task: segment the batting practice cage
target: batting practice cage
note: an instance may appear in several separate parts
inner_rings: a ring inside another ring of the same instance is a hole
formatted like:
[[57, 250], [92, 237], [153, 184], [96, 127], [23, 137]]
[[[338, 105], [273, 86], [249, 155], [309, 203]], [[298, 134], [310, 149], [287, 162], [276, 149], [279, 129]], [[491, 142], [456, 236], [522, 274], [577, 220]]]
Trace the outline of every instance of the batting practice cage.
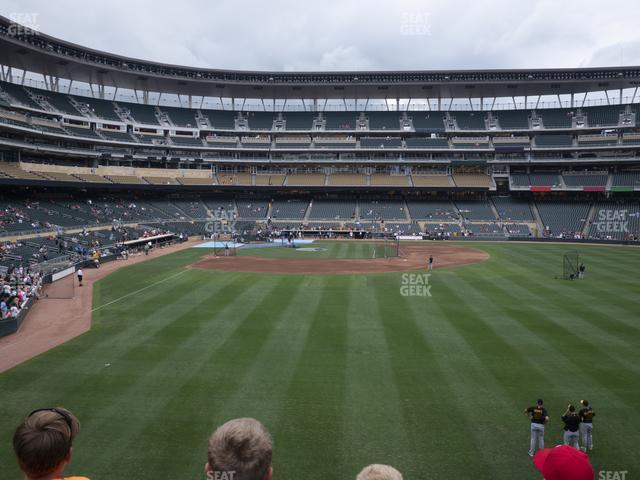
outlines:
[[578, 277], [578, 272], [580, 264], [580, 254], [576, 251], [571, 251], [563, 254], [563, 279], [568, 280], [572, 280]]
[[381, 238], [374, 241], [372, 247], [372, 258], [393, 258], [399, 256], [399, 240], [395, 238]]
[[76, 271], [74, 265], [63, 270], [56, 272], [51, 275], [51, 283], [45, 285], [43, 294], [40, 298], [49, 299], [71, 299], [75, 297]]

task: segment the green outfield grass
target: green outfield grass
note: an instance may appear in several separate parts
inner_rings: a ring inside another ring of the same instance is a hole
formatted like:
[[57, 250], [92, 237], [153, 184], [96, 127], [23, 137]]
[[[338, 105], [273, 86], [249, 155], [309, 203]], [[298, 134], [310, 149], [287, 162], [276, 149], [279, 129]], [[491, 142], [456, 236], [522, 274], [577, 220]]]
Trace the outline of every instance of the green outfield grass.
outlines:
[[[293, 480], [353, 479], [362, 466], [375, 462], [393, 464], [409, 479], [540, 479], [527, 453], [530, 427], [522, 410], [542, 395], [552, 418], [545, 437], [549, 446], [561, 442], [560, 415], [569, 403], [588, 397], [596, 410], [594, 466], [598, 470], [626, 470], [628, 479], [639, 478], [640, 468], [636, 445], [640, 444], [640, 249], [608, 247], [578, 247], [587, 266], [586, 279], [572, 282], [553, 279], [562, 271], [562, 254], [573, 246], [475, 243], [465, 245], [486, 250], [492, 257], [485, 263], [449, 270], [436, 270], [430, 278], [432, 298], [401, 296], [402, 274], [313, 276], [226, 273], [182, 268], [207, 252], [192, 249], [123, 269], [96, 284], [93, 327], [89, 333], [0, 375], [0, 460], [3, 478], [20, 478], [11, 451], [11, 433], [23, 415], [40, 406], [65, 405], [78, 415], [84, 427], [74, 446], [74, 462], [66, 473], [85, 474], [94, 479], [203, 479], [207, 437], [215, 427], [232, 417], [251, 416], [261, 419], [275, 436], [274, 478]], [[328, 250], [315, 255], [357, 256], [358, 244], [322, 243]], [[284, 252], [262, 250], [259, 254], [278, 255]]]

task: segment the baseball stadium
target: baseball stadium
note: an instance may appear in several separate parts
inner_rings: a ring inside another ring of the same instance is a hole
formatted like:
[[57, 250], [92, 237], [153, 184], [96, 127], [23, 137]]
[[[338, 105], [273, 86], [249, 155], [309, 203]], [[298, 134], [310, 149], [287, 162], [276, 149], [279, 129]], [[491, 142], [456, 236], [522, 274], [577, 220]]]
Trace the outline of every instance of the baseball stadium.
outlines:
[[[46, 413], [66, 421], [65, 473], [93, 478], [275, 480], [366, 479], [541, 479], [534, 428], [542, 428], [546, 448], [567, 444], [567, 434], [575, 433], [577, 451], [592, 467], [590, 478], [622, 479], [639, 477], [640, 391], [640, 67], [298, 71], [201, 68], [135, 58], [83, 46], [2, 16], [0, 22], [0, 415], [1, 478], [62, 478], [35, 474], [22, 432]], [[256, 476], [220, 466], [213, 432], [231, 419], [255, 419], [270, 441], [267, 469]], [[366, 476], [364, 466], [393, 466], [391, 476]], [[580, 431], [568, 427], [569, 404], [580, 410]]]

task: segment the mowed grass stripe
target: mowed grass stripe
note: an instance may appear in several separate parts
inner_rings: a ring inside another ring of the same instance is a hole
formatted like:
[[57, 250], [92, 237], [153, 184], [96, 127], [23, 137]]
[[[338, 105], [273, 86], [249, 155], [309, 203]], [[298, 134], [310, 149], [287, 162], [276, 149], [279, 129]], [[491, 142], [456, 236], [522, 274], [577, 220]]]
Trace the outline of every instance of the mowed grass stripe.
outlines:
[[[115, 309], [105, 313], [105, 317], [101, 312], [95, 312], [92, 321], [91, 331], [46, 353], [46, 360], [42, 355], [25, 363], [20, 370], [26, 374], [14, 378], [25, 388], [36, 384], [45, 391], [54, 387], [59, 379], [52, 377], [44, 366], [49, 362], [59, 360], [63, 365], [63, 371], [68, 377], [69, 386], [73, 387], [78, 383], [82, 383], [82, 374], [92, 374], [106, 363], [111, 363], [125, 351], [130, 350], [132, 342], [142, 343], [160, 326], [184, 309], [179, 300], [195, 290], [190, 278], [170, 285], [158, 286], [157, 290], [144, 292], [139, 298], [131, 298], [128, 306], [123, 309], [114, 305], [109, 307]], [[134, 318], [129, 314], [146, 304], [154, 305], [153, 314], [161, 309], [165, 309], [167, 316], [159, 318], [151, 324], [147, 322], [149, 316], [138, 315]], [[99, 281], [94, 288], [98, 291], [103, 287]], [[90, 354], [90, 362], [85, 358], [85, 354]], [[18, 391], [19, 387], [17, 383], [12, 391]], [[196, 293], [204, 293], [205, 288], [201, 289]], [[119, 313], [114, 315], [116, 307]]]
[[372, 463], [386, 463], [400, 466], [410, 463], [412, 456], [407, 448], [409, 444], [401, 407], [402, 402], [391, 365], [389, 346], [383, 330], [377, 289], [373, 288], [378, 280], [374, 277], [361, 276], [353, 278], [354, 286], [361, 293], [353, 298], [345, 312], [348, 337], [346, 367], [346, 385], [344, 403], [344, 431], [343, 444], [355, 446], [345, 450], [346, 469], [343, 473], [343, 478], [354, 478], [363, 466]]
[[[166, 395], [155, 414], [161, 418], [175, 417], [175, 421], [165, 424], [146, 422], [128, 442], [129, 448], [152, 439], [157, 447], [139, 454], [134, 462], [143, 464], [153, 463], [170, 476], [179, 476], [186, 471], [193, 477], [200, 475], [202, 463], [192, 457], [192, 444], [206, 445], [206, 440], [215, 425], [226, 421], [229, 417], [222, 417], [225, 406], [236, 393], [246, 385], [248, 372], [258, 363], [258, 355], [279, 320], [278, 312], [282, 304], [282, 298], [278, 293], [287, 290], [294, 296], [300, 286], [291, 278], [281, 277], [275, 282], [266, 277], [261, 277], [261, 282], [267, 282], [266, 287], [259, 297], [248, 289], [246, 297], [238, 297], [251, 305], [251, 310], [237, 320], [221, 316], [222, 321], [230, 321], [235, 327], [222, 344], [207, 356], [204, 347], [199, 362], [189, 366], [178, 388]], [[206, 346], [207, 333], [203, 330], [199, 336], [201, 342]], [[174, 444], [175, 437], [189, 440], [179, 445]], [[184, 408], [184, 398], [189, 398], [189, 409]], [[212, 382], [203, 382], [202, 378], [211, 378]]]
[[311, 325], [287, 394], [287, 399], [279, 422], [273, 432], [281, 452], [276, 459], [277, 474], [290, 479], [303, 477], [307, 480], [320, 480], [341, 476], [345, 468], [345, 452], [355, 446], [342, 444], [345, 420], [343, 400], [345, 393], [345, 379], [347, 336], [347, 324], [345, 313], [354, 294], [351, 276], [326, 277], [316, 290], [320, 299], [316, 310], [306, 320]]
[[[486, 478], [491, 477], [491, 468], [474, 441], [470, 439], [472, 426], [465, 414], [452, 399], [454, 394], [450, 384], [455, 379], [448, 379], [440, 367], [434, 352], [418, 327], [419, 319], [414, 316], [407, 297], [398, 296], [396, 291], [382, 281], [376, 288], [376, 294], [379, 300], [380, 315], [391, 354], [391, 362], [397, 387], [403, 401], [402, 406], [403, 416], [410, 444], [422, 452], [420, 458], [415, 457], [401, 468], [408, 478], [420, 478], [428, 472], [429, 465], [438, 465], [438, 476], [461, 477], [465, 475], [467, 463], [473, 461], [476, 475]], [[457, 461], [451, 462], [451, 452], [456, 452]]]
[[[489, 465], [495, 478], [507, 468], [512, 468], [514, 458], [526, 455], [525, 450], [520, 444], [487, 442], [487, 438], [496, 437], [509, 437], [514, 435], [512, 426], [521, 422], [524, 428], [525, 420], [522, 415], [522, 402], [503, 387], [483, 360], [476, 354], [475, 347], [476, 342], [475, 335], [460, 334], [458, 330], [471, 327], [475, 333], [477, 329], [477, 320], [473, 318], [446, 315], [443, 306], [461, 302], [466, 305], [471, 299], [450, 298], [440, 289], [435, 292], [435, 297], [417, 297], [409, 302], [420, 330], [433, 351], [441, 369], [450, 381], [451, 387], [454, 392], [451, 401], [457, 404], [460, 412], [466, 417], [466, 422], [472, 426], [469, 430], [477, 448], [483, 451], [485, 456], [492, 459]], [[519, 473], [523, 476], [529, 474], [529, 468], [522, 468]], [[438, 271], [430, 279], [438, 286]], [[492, 347], [482, 354], [485, 358], [493, 349]], [[466, 339], [474, 338], [471, 344]]]
[[[176, 450], [182, 447], [175, 445], [175, 437], [168, 437], [163, 433], [180, 426], [183, 422], [191, 425], [193, 433], [184, 432], [192, 440], [201, 439], [200, 429], [211, 428], [196, 421], [199, 415], [211, 415], [207, 413], [218, 407], [214, 401], [209, 402], [206, 411], [195, 395], [197, 385], [220, 392], [224, 386], [231, 384], [223, 381], [228, 371], [211, 363], [218, 350], [228, 348], [229, 343], [246, 319], [255, 313], [265, 299], [269, 297], [276, 285], [267, 278], [248, 278], [248, 285], [243, 285], [239, 276], [226, 293], [221, 295], [214, 292], [205, 298], [203, 305], [215, 306], [215, 312], [205, 308], [199, 316], [195, 311], [191, 313], [196, 321], [204, 323], [202, 328], [149, 370], [145, 374], [126, 395], [122, 395], [103, 412], [95, 412], [102, 421], [93, 427], [98, 430], [113, 428], [105, 422], [118, 412], [126, 412], [122, 421], [127, 422], [128, 428], [111, 434], [116, 443], [110, 446], [109, 454], [92, 459], [97, 468], [104, 468], [116, 455], [127, 460], [113, 467], [118, 476], [129, 476], [148, 462], [164, 462], [167, 457], [175, 458]], [[154, 443], [154, 449], [140, 453], [136, 446], [150, 441]], [[225, 275], [214, 274], [210, 277], [222, 283], [225, 279]], [[165, 424], [157, 420], [166, 416], [171, 419]], [[218, 398], [208, 389], [211, 400]], [[134, 399], [134, 408], [127, 406]], [[184, 404], [188, 398], [188, 409]], [[204, 377], [211, 379], [203, 382]], [[236, 363], [240, 366], [241, 358]]]
[[[561, 285], [549, 287], [544, 278], [526, 278], [520, 277], [511, 280], [506, 288], [497, 282], [493, 282], [492, 294], [500, 293], [518, 298], [529, 297], [531, 301], [527, 302], [531, 311], [538, 314], [535, 319], [526, 324], [533, 333], [538, 332], [542, 334], [549, 332], [551, 340], [555, 340], [564, 335], [569, 338], [571, 342], [582, 347], [581, 351], [587, 352], [596, 349], [618, 364], [618, 360], [612, 358], [607, 352], [613, 349], [633, 349], [628, 339], [623, 339], [610, 335], [606, 330], [595, 327], [583, 321], [584, 316], [592, 316], [593, 312], [583, 307], [585, 301], [579, 301], [568, 307], [567, 296], [562, 294]], [[630, 369], [635, 370], [639, 367], [623, 360], [617, 365], [621, 370]], [[513, 270], [513, 264], [504, 263], [503, 268], [509, 270]], [[577, 311], [584, 315], [576, 315]], [[522, 318], [532, 319], [528, 316]], [[592, 340], [598, 339], [597, 343]]]
[[310, 329], [309, 318], [314, 315], [319, 306], [320, 298], [315, 292], [327, 281], [326, 277], [316, 276], [302, 278], [289, 277], [288, 282], [278, 287], [273, 295], [287, 300], [279, 304], [276, 321], [251, 368], [247, 373], [243, 383], [224, 404], [217, 415], [222, 419], [249, 415], [260, 419], [268, 426], [277, 424], [281, 417], [288, 391]]

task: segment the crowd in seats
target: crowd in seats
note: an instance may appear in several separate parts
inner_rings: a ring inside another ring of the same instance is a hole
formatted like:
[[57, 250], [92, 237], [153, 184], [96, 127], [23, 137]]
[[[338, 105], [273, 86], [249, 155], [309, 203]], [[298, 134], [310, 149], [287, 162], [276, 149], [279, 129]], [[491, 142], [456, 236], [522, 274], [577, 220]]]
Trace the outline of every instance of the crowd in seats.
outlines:
[[[16, 267], [9, 267], [4, 275], [0, 276], [0, 311], [1, 319], [16, 318], [20, 315], [21, 310], [25, 307], [31, 298], [39, 298], [42, 281], [40, 274], [20, 265]], [[4, 255], [4, 250], [5, 246], [0, 246], [0, 255]]]
[[249, 173], [218, 173], [217, 177], [219, 185], [241, 185], [248, 186], [253, 184], [253, 175]]

